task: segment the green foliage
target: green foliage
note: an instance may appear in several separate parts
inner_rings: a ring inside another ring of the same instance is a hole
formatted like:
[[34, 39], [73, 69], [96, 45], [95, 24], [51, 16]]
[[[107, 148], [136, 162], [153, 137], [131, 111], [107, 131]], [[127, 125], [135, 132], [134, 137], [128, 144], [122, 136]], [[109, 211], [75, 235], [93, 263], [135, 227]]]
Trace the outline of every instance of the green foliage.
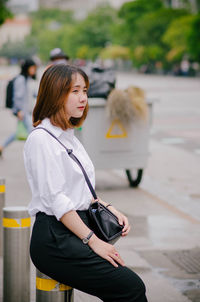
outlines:
[[132, 55], [133, 62], [136, 67], [140, 67], [140, 66], [145, 64], [154, 63], [158, 61], [162, 61], [163, 55], [163, 49], [157, 45], [156, 44], [152, 45], [154, 44], [147, 46], [145, 46], [141, 45], [136, 47], [133, 52]]
[[200, 10], [200, 0], [196, 0], [196, 5], [197, 11], [199, 14]]
[[139, 44], [146, 45], [157, 44], [161, 46], [162, 46], [162, 37], [165, 32], [172, 21], [182, 16], [187, 14], [187, 12], [182, 10], [177, 10], [166, 8], [162, 8], [162, 9], [143, 15], [137, 23], [137, 27], [140, 34], [135, 37], [135, 41], [134, 44]]
[[69, 11], [61, 11], [53, 9], [44, 10], [44, 9], [32, 14], [32, 31], [31, 36], [32, 38], [36, 37], [36, 45], [40, 57], [43, 61], [47, 61], [49, 58], [49, 52], [52, 48], [59, 47], [72, 58], [76, 58], [78, 55], [81, 58], [92, 59], [96, 58], [103, 47], [112, 41], [112, 33], [114, 24], [117, 17], [117, 14], [115, 10], [109, 6], [101, 6], [92, 11], [84, 20], [78, 21], [74, 19], [73, 14]]
[[77, 50], [75, 58], [84, 59], [90, 59], [95, 60], [99, 55], [101, 51], [101, 48], [92, 48], [87, 45], [83, 45], [78, 48], [77, 49]]
[[188, 38], [188, 47], [189, 53], [191, 57], [194, 61], [200, 62], [200, 14], [197, 14], [192, 21], [191, 26], [190, 33], [189, 31]]
[[6, 6], [6, 2], [9, 0], [1, 0], [0, 3], [0, 25], [4, 23], [4, 22], [7, 18], [11, 18], [12, 16], [12, 14]]
[[107, 43], [110, 43], [112, 39], [112, 31], [113, 23], [115, 23], [116, 15], [116, 11], [112, 8], [109, 6], [101, 6], [91, 12], [86, 19], [80, 22], [77, 27], [77, 35], [79, 35], [79, 41], [80, 45], [85, 44], [91, 47], [98, 48], [105, 47]]
[[166, 56], [168, 61], [176, 62], [181, 60], [184, 55], [184, 54], [188, 54], [189, 46], [188, 42], [190, 31], [191, 33], [191, 27], [195, 17], [193, 15], [189, 15], [174, 20], [170, 25], [164, 35], [162, 39], [165, 44], [169, 46], [169, 50]]
[[58, 9], [40, 9], [40, 10], [31, 14], [32, 24], [32, 28], [31, 35], [27, 38], [35, 41], [35, 49], [37, 49], [38, 54], [43, 61], [46, 62], [49, 60], [49, 53], [52, 48], [58, 47], [62, 48], [64, 52], [70, 55], [73, 51], [70, 46], [74, 43], [68, 42], [72, 39], [74, 31], [75, 22], [72, 11], [62, 11]]
[[74, 23], [73, 12], [68, 10], [52, 9], [41, 9], [37, 11], [32, 13], [31, 16], [34, 21], [38, 20], [39, 22], [43, 22], [45, 23], [49, 21], [56, 20], [56, 22], [63, 24], [70, 23], [70, 24]]
[[[175, 9], [164, 7], [163, 1], [155, 0], [150, 1], [146, 0], [138, 0], [126, 3], [121, 8], [118, 15], [124, 20], [121, 24], [121, 31], [123, 30], [125, 34], [122, 37], [123, 45], [130, 47], [133, 64], [138, 67], [144, 64], [156, 64], [156, 62], [161, 61], [165, 64], [167, 55], [171, 56], [173, 55], [180, 60], [183, 49], [183, 47], [176, 48], [177, 51], [170, 52], [171, 50], [171, 46], [163, 37], [173, 21], [190, 15], [186, 9]], [[119, 28], [117, 32], [120, 32]]]
[[126, 60], [130, 59], [130, 52], [129, 48], [118, 45], [112, 45], [105, 48], [101, 51], [100, 56], [103, 59], [122, 59]]
[[124, 41], [127, 46], [131, 44], [134, 44], [135, 38], [138, 34], [138, 29], [137, 24], [140, 19], [146, 14], [153, 12], [155, 12], [163, 7], [163, 2], [160, 0], [138, 0], [134, 1], [128, 2], [123, 5], [119, 11], [119, 17], [124, 21], [121, 26], [122, 26], [122, 30], [125, 34]]
[[123, 5], [119, 11], [119, 16], [124, 19], [129, 27], [132, 28], [133, 25], [134, 27], [135, 22], [140, 19], [140, 17], [147, 13], [156, 11], [157, 10], [162, 8], [163, 6], [163, 2], [160, 0], [150, 0], [152, 1], [146, 0], [138, 0], [134, 1], [128, 2]]
[[[17, 56], [26, 56], [26, 53], [39, 55], [41, 59], [46, 63], [49, 59], [49, 54], [50, 50], [56, 47], [60, 47], [71, 58], [89, 59], [94, 60], [98, 57], [116, 59], [120, 58], [126, 60], [131, 58], [135, 66], [139, 67], [143, 65], [160, 66], [168, 66], [181, 61], [184, 55], [187, 55], [190, 60], [195, 60], [200, 62], [200, 16], [191, 13], [191, 9], [186, 10], [190, 5], [190, 0], [183, 0], [183, 7], [186, 9], [174, 9], [170, 8], [165, 5], [166, 1], [160, 0], [137, 0], [126, 2], [118, 11], [107, 5], [98, 7], [89, 13], [85, 19], [81, 20], [75, 19], [72, 11], [62, 11], [58, 9], [42, 9], [31, 14], [32, 24], [32, 29], [31, 33], [25, 40], [20, 50], [16, 43], [16, 51], [12, 45], [5, 45], [2, 50], [4, 54], [17, 53]], [[198, 7], [200, 0], [196, 0], [196, 7]]]
[[34, 45], [30, 44], [28, 45], [25, 41], [23, 42], [19, 41], [21, 42], [16, 42], [14, 43], [8, 42], [5, 44], [3, 46], [0, 50], [0, 56], [4, 56], [10, 59], [12, 58], [19, 59], [23, 59], [28, 58], [35, 54], [36, 50], [33, 46]]

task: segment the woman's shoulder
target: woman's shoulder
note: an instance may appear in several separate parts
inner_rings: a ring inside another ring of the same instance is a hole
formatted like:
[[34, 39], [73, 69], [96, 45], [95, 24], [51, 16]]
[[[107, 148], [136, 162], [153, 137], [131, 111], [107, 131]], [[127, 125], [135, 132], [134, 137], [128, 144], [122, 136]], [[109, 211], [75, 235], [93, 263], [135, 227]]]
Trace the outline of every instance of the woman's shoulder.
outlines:
[[14, 82], [15, 85], [24, 84], [26, 80], [24, 76], [20, 74], [16, 76]]
[[30, 146], [32, 147], [37, 146], [42, 146], [44, 149], [49, 143], [49, 136], [47, 132], [41, 129], [37, 129], [37, 127], [32, 130], [32, 131], [29, 135], [26, 141], [25, 146], [25, 147]]

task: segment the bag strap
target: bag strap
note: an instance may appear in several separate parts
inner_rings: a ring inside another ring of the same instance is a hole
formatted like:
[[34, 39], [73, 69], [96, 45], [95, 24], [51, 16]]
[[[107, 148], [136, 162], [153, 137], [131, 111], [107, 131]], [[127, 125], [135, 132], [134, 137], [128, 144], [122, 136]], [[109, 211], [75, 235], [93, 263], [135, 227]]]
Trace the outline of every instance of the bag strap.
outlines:
[[98, 198], [94, 189], [92, 185], [86, 172], [78, 158], [73, 154], [73, 150], [72, 149], [68, 149], [54, 134], [45, 128], [42, 127], [38, 127], [32, 130], [33, 131], [34, 131], [38, 129], [42, 129], [48, 133], [60, 143], [67, 152], [70, 157], [78, 164], [82, 171], [88, 186], [95, 200], [98, 200]]

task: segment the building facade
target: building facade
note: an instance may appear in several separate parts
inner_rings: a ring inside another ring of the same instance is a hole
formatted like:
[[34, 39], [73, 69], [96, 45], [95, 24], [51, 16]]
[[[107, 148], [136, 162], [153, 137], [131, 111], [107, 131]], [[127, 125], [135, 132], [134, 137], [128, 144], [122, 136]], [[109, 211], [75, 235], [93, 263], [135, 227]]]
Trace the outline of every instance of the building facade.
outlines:
[[0, 28], [0, 48], [7, 42], [14, 42], [23, 41], [25, 37], [25, 36], [29, 34], [31, 30], [31, 24], [29, 19], [25, 16], [21, 15], [22, 16], [16, 16], [15, 18], [11, 19], [7, 19], [4, 23]]

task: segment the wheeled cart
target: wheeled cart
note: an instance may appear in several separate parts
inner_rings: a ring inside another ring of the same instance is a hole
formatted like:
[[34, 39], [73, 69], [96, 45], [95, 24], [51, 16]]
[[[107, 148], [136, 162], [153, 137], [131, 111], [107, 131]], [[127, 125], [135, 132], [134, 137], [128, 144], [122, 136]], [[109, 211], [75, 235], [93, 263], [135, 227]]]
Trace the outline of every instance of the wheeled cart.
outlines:
[[[129, 183], [131, 187], [137, 187], [142, 180], [143, 170], [146, 166], [149, 153], [148, 149], [149, 145], [150, 129], [152, 122], [152, 114], [153, 100], [146, 100], [149, 111], [147, 120], [139, 119], [135, 119], [129, 128], [125, 128], [119, 120], [110, 121], [106, 114], [106, 100], [101, 98], [89, 98], [89, 110], [88, 115], [82, 127], [76, 130], [75, 134], [82, 143], [90, 156], [96, 169], [125, 169]], [[132, 172], [136, 175], [134, 177]]]

